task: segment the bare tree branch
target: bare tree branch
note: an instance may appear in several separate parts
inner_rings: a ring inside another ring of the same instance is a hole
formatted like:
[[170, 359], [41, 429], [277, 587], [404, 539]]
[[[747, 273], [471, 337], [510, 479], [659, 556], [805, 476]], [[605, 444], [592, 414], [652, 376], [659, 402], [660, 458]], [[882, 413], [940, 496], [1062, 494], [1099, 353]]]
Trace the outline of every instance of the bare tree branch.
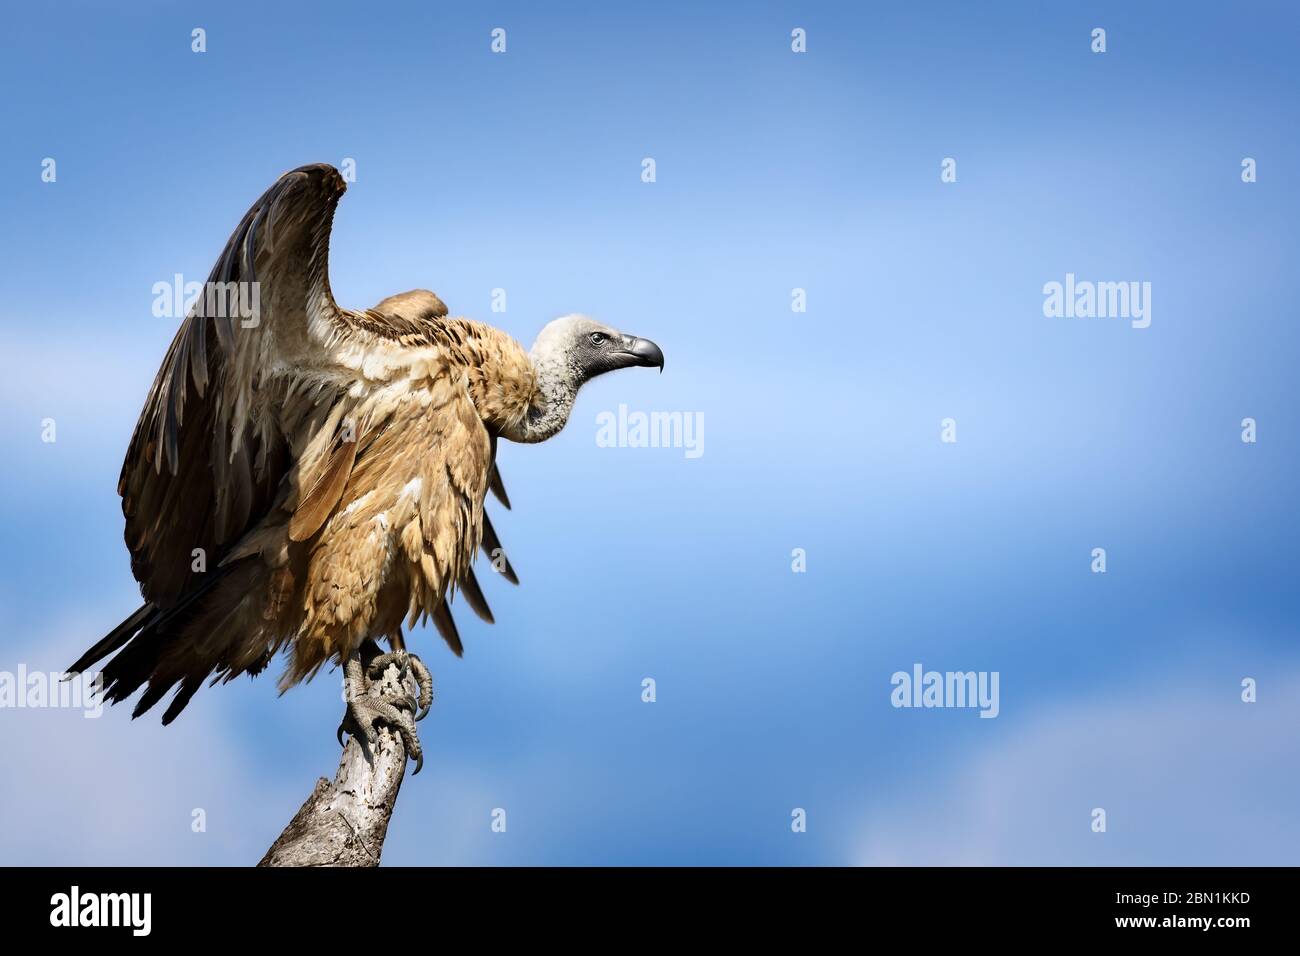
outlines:
[[[407, 766], [406, 750], [400, 735], [381, 724], [372, 760], [368, 761], [360, 741], [350, 737], [345, 745], [334, 782], [321, 777], [309, 797], [260, 861], [258, 867], [313, 866], [375, 867], [379, 864], [387, 829]], [[372, 696], [406, 694], [398, 664], [389, 664], [381, 678], [372, 682], [368, 692]]]

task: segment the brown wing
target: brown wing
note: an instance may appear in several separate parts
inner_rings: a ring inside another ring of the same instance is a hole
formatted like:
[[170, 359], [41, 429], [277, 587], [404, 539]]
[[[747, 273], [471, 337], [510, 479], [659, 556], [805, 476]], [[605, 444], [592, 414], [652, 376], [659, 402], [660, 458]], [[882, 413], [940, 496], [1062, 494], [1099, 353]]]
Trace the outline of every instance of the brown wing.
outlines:
[[180, 328], [155, 379], [129, 447], [119, 482], [133, 571], [147, 602], [163, 608], [175, 603], [203, 579], [190, 569], [200, 548], [211, 566], [217, 565], [223, 551], [271, 508], [291, 461], [271, 404], [274, 394], [266, 380], [273, 365], [309, 366], [326, 354], [320, 341], [332, 329], [347, 331], [328, 284], [328, 239], [335, 207], [346, 186], [333, 166], [304, 166], [281, 177], [244, 215], [212, 270], [203, 294]]
[[195, 612], [201, 596], [218, 585], [227, 572], [220, 564], [225, 551], [276, 504], [293, 454], [277, 425], [275, 401], [279, 391], [268, 382], [271, 368], [306, 369], [328, 361], [330, 341], [347, 334], [346, 318], [334, 302], [328, 283], [328, 241], [334, 210], [346, 186], [335, 168], [316, 164], [287, 172], [247, 211], [225, 245], [200, 296], [179, 329], [154, 380], [129, 445], [118, 484], [126, 523], [125, 538], [145, 605], [87, 651], [69, 670], [78, 673], [134, 639], [132, 655], [113, 660], [116, 681], [108, 696], [119, 700], [149, 677], [162, 644]]

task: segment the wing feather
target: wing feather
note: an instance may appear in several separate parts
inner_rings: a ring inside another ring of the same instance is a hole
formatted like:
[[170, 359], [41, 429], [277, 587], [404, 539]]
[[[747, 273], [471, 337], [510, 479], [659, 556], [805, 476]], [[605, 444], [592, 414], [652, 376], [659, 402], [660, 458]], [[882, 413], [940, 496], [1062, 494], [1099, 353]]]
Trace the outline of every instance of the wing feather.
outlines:
[[489, 624], [494, 623], [494, 618], [471, 566], [465, 573], [460, 581], [461, 592], [465, 597], [472, 610], [484, 621]]
[[327, 359], [327, 349], [313, 342], [309, 327], [314, 317], [345, 330], [346, 318], [333, 300], [328, 283], [328, 238], [335, 207], [347, 185], [332, 166], [305, 166], [284, 175], [245, 213], [217, 260], [202, 293], [178, 331], [153, 383], [127, 452], [119, 482], [127, 524], [125, 536], [145, 600], [165, 608], [198, 583], [190, 570], [196, 548], [212, 560], [270, 510], [291, 461], [275, 416], [275, 389], [268, 387], [271, 367], [308, 368]]
[[485, 510], [483, 517], [483, 527], [482, 548], [495, 570], [499, 559], [501, 565], [499, 571], [511, 584], [519, 585], [519, 579], [508, 558]]
[[445, 602], [440, 602], [431, 615], [438, 631], [453, 652], [458, 657], [463, 656], [463, 646], [454, 620]]

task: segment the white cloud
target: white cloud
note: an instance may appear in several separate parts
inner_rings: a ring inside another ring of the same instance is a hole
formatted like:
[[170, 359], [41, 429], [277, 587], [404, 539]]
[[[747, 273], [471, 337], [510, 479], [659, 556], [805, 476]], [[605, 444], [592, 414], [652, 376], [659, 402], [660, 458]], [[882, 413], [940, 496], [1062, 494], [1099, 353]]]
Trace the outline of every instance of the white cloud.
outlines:
[[[166, 729], [154, 715], [131, 722], [121, 705], [89, 720], [79, 709], [0, 709], [0, 761], [0, 815], [12, 824], [0, 830], [0, 862], [12, 865], [250, 864], [265, 851], [261, 834], [249, 832], [248, 822], [265, 814], [258, 808], [285, 802], [287, 797], [258, 777], [258, 768], [244, 759], [236, 732], [217, 708], [200, 708]], [[103, 615], [79, 616], [57, 623], [45, 638], [6, 650], [0, 668], [14, 673], [21, 662], [30, 670], [57, 670], [74, 658], [103, 628]], [[196, 833], [190, 828], [194, 809], [206, 810], [206, 832]]]
[[[1218, 667], [1224, 678], [1214, 683], [1187, 679], [1066, 708], [1033, 719], [1006, 743], [991, 745], [931, 774], [921, 793], [897, 794], [868, 810], [853, 862], [869, 865], [1293, 865], [1300, 856], [1300, 822], [1293, 810], [1300, 801], [1300, 671], [1289, 669], [1261, 679], [1259, 703], [1241, 703], [1234, 678]], [[1091, 832], [1091, 810], [1099, 806], [1107, 811], [1107, 833]]]

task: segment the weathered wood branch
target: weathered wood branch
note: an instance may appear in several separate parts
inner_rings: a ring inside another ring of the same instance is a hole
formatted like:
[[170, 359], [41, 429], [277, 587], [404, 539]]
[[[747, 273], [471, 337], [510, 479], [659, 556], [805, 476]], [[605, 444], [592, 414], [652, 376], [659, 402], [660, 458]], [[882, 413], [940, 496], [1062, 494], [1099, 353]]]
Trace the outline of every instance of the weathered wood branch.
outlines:
[[[381, 725], [371, 761], [367, 760], [362, 744], [350, 736], [344, 748], [334, 781], [319, 778], [312, 792], [257, 866], [261, 867], [311, 866], [378, 867], [388, 826], [407, 767], [406, 749], [399, 733]], [[372, 696], [406, 694], [398, 664], [389, 664], [381, 678], [372, 682], [368, 692]], [[367, 666], [370, 655], [363, 654]]]

